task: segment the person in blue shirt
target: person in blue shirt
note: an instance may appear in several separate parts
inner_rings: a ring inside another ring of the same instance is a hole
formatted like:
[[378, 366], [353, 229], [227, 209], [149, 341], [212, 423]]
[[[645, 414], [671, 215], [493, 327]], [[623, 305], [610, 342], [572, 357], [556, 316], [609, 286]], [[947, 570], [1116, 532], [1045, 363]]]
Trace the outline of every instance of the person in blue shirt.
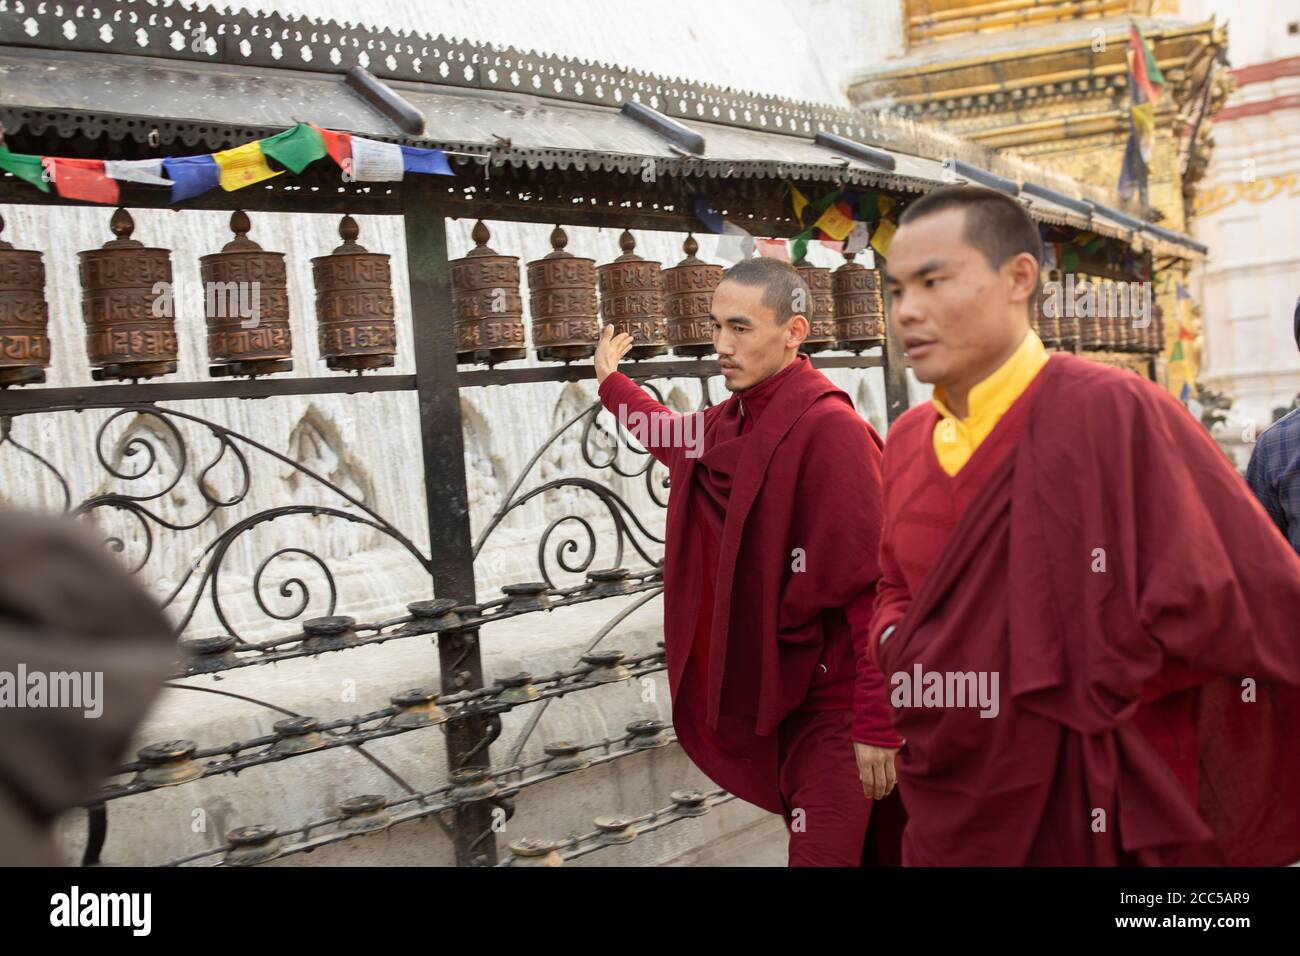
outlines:
[[[1296, 551], [1300, 554], [1300, 406], [1273, 424], [1259, 436], [1246, 471], [1247, 483], [1272, 519]], [[1294, 332], [1298, 348], [1300, 348], [1300, 299], [1297, 299], [1294, 319]]]

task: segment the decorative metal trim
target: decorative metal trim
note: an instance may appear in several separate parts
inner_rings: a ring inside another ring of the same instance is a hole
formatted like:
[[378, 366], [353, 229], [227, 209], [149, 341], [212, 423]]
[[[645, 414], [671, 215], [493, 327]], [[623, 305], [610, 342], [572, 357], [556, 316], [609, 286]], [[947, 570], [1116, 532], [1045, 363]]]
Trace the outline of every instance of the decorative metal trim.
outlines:
[[0, 7], [0, 45], [149, 57], [194, 62], [342, 74], [359, 65], [380, 79], [529, 94], [550, 99], [620, 108], [625, 102], [638, 102], [669, 116], [808, 138], [821, 130], [860, 139], [867, 135], [866, 118], [852, 109], [749, 92], [643, 72], [600, 62], [419, 33], [367, 28], [358, 24], [244, 11], [220, 11], [205, 7], [190, 9], [175, 0], [95, 0], [77, 4], [12, 0]]

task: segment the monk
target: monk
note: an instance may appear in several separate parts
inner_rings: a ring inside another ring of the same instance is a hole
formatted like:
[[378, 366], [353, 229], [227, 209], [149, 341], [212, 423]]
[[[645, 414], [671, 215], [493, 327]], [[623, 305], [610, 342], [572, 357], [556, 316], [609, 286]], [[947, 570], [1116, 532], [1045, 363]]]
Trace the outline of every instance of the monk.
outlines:
[[713, 340], [729, 399], [693, 415], [675, 415], [616, 369], [633, 340], [606, 327], [594, 358], [601, 402], [668, 470], [670, 483], [664, 558], [664, 636], [675, 730], [683, 750], [710, 779], [737, 796], [786, 819], [790, 866], [850, 866], [897, 862], [902, 816], [894, 790], [893, 754], [901, 742], [892, 731], [882, 678], [864, 655], [878, 572], [881, 440], [856, 413], [848, 396], [813, 367], [799, 348], [808, 334], [808, 289], [794, 268], [775, 259], [746, 259], [727, 270], [712, 299]]
[[905, 740], [896, 765], [908, 819], [902, 847], [904, 865], [1278, 865], [1300, 860], [1300, 562], [1202, 426], [1164, 390], [1133, 373], [1062, 353], [1048, 355], [1028, 323], [1038, 292], [1041, 247], [1037, 229], [1017, 202], [997, 192], [962, 186], [937, 190], [907, 206], [889, 251], [886, 284], [893, 324], [919, 380], [935, 384], [933, 401], [906, 411], [892, 426], [884, 458], [885, 513], [877, 603], [868, 646], [889, 686], [895, 728]]

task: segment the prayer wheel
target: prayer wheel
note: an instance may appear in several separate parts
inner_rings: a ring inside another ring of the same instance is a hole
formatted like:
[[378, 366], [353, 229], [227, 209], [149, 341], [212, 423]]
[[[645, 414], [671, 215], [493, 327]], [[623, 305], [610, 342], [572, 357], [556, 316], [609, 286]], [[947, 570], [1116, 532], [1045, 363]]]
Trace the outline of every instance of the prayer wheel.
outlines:
[[1158, 355], [1164, 352], [1165, 344], [1163, 309], [1159, 303], [1153, 302], [1152, 311], [1152, 319], [1146, 330], [1145, 344], [1148, 354]]
[[667, 341], [663, 312], [662, 280], [660, 263], [646, 260], [635, 254], [635, 238], [625, 229], [619, 240], [622, 254], [611, 262], [598, 266], [601, 316], [605, 324], [613, 326], [616, 333], [629, 333], [637, 344], [629, 350], [628, 357], [637, 360], [665, 354]]
[[[1097, 313], [1101, 310], [1096, 301], [1098, 297], [1096, 293], [1097, 281], [1086, 277], [1076, 286], [1075, 313], [1078, 323], [1080, 348], [1086, 350], [1100, 350], [1103, 345], [1101, 318]], [[1088, 294], [1082, 299], [1083, 309], [1079, 309], [1080, 301], [1078, 290], [1081, 285]], [[1080, 315], [1081, 310], [1084, 314]]]
[[1120, 350], [1123, 332], [1120, 326], [1120, 318], [1114, 296], [1115, 288], [1114, 283], [1107, 280], [1099, 280], [1095, 283], [1097, 291], [1097, 308], [1103, 350], [1115, 351]]
[[[1061, 345], [1061, 327], [1059, 313], [1061, 309], [1060, 295], [1052, 297], [1049, 304], [1049, 297], [1040, 289], [1035, 308], [1031, 312], [1031, 326], [1045, 346], [1054, 347]], [[1055, 270], [1048, 270], [1048, 282], [1055, 283], [1054, 287], [1059, 287], [1059, 273]]]
[[867, 268], [854, 261], [856, 253], [848, 252], [843, 254], [846, 261], [832, 275], [833, 300], [836, 330], [836, 348], [857, 352], [883, 344], [884, 324], [883, 301], [879, 271]]
[[804, 258], [795, 263], [795, 267], [808, 289], [810, 298], [803, 312], [808, 320], [810, 331], [800, 349], [806, 353], [814, 353], [835, 346], [836, 334], [835, 306], [832, 285], [831, 270], [814, 266]]
[[[45, 276], [42, 254], [37, 251], [17, 250], [0, 236], [0, 387], [45, 382], [44, 370], [50, 362], [50, 344], [48, 336], [48, 307], [44, 296]], [[0, 216], [0, 234], [4, 231], [4, 219]]]
[[358, 243], [359, 228], [352, 216], [344, 215], [339, 226], [339, 235], [344, 241], [329, 254], [312, 258], [320, 355], [331, 370], [359, 371], [394, 366], [396, 351], [395, 312], [389, 255], [370, 252]]
[[517, 257], [500, 255], [486, 244], [492, 235], [480, 219], [471, 231], [475, 246], [462, 258], [451, 262], [452, 300], [457, 340], [457, 361], [463, 363], [479, 362], [491, 364], [525, 358], [527, 353], [522, 315], [523, 307], [520, 292], [520, 271]]
[[134, 221], [125, 208], [116, 209], [109, 225], [115, 237], [99, 249], [78, 253], [83, 317], [87, 332], [87, 350], [94, 380], [148, 378], [176, 372], [178, 351], [174, 320], [173, 278], [169, 249], [147, 247], [130, 237], [134, 230]]
[[567, 235], [558, 224], [550, 235], [552, 251], [542, 258], [527, 264], [533, 345], [540, 360], [569, 361], [586, 358], [594, 354], [600, 331], [596, 268], [594, 259], [577, 257], [566, 251]]
[[711, 310], [713, 294], [722, 279], [725, 268], [697, 259], [698, 242], [689, 234], [683, 245], [686, 257], [675, 266], [663, 270], [664, 302], [666, 318], [666, 337], [675, 355], [699, 357], [714, 352]]
[[231, 216], [230, 229], [236, 236], [219, 251], [200, 258], [200, 270], [204, 288], [208, 351], [210, 362], [209, 374], [215, 377], [263, 375], [292, 370], [292, 348], [285, 257], [283, 253], [264, 251], [260, 245], [246, 236], [252, 226], [246, 213], [237, 209]]
[[1068, 304], [1063, 295], [1058, 301], [1057, 308], [1058, 314], [1056, 318], [1058, 329], [1060, 351], [1075, 352], [1079, 337], [1079, 317], [1075, 314], [1072, 302]]

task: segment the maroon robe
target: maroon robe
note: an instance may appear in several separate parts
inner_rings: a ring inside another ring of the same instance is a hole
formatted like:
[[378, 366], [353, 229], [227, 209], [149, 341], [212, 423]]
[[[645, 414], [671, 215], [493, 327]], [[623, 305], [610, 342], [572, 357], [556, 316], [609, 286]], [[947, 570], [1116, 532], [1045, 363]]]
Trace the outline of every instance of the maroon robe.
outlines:
[[[932, 446], [933, 409], [915, 408], [894, 424], [885, 458], [887, 513], [882, 542], [882, 576], [870, 647], [884, 674], [998, 672], [1001, 705], [997, 717], [982, 718], [975, 707], [906, 705], [893, 709], [896, 729], [907, 741], [896, 762], [909, 820], [903, 843], [903, 863], [915, 865], [1283, 864], [1300, 857], [1300, 561], [1201, 426], [1163, 390], [1130, 373], [1056, 354], [967, 464], [985, 471], [948, 536], [936, 541], [925, 512], [905, 503], [933, 496], [903, 477]], [[905, 556], [942, 549], [918, 588], [906, 586]], [[1258, 700], [1243, 702], [1242, 679], [1255, 681]]]
[[[666, 527], [664, 628], [674, 725], [685, 753], [719, 786], [771, 812], [787, 813], [782, 796], [782, 722], [798, 711], [852, 712], [852, 739], [896, 748], [880, 675], [864, 654], [878, 571], [881, 441], [853, 410], [850, 398], [800, 356], [780, 373], [703, 411], [702, 448], [689, 455], [681, 443], [661, 442], [665, 427], [633, 429], [637, 439], [669, 469], [671, 488]], [[613, 414], [637, 412], [659, 421], [676, 417], [619, 372], [602, 382], [600, 399]]]

